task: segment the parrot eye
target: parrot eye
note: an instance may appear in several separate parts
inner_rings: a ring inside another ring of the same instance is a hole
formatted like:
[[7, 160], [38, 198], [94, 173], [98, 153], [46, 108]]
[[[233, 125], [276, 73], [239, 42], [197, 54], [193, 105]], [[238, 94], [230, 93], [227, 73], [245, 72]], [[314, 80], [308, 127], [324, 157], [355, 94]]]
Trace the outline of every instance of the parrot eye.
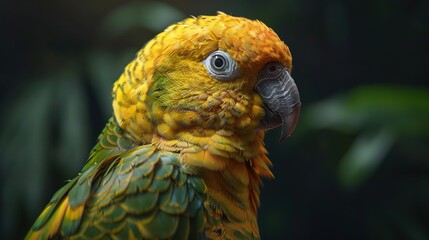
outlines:
[[237, 64], [228, 53], [220, 50], [217, 50], [209, 55], [203, 62], [210, 75], [215, 78], [219, 80], [224, 81], [232, 80], [238, 76], [239, 72]]

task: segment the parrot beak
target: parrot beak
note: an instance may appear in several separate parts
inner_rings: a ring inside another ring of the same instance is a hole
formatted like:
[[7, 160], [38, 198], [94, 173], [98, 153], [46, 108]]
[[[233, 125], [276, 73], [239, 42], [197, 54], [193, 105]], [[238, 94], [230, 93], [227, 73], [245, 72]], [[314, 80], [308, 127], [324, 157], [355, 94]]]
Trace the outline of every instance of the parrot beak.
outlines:
[[275, 62], [271, 62], [266, 65], [261, 72], [254, 89], [260, 94], [264, 101], [265, 115], [261, 121], [259, 128], [266, 130], [282, 126], [280, 141], [290, 136], [297, 124], [299, 118], [301, 105], [299, 93], [296, 85], [287, 68], [279, 63]]

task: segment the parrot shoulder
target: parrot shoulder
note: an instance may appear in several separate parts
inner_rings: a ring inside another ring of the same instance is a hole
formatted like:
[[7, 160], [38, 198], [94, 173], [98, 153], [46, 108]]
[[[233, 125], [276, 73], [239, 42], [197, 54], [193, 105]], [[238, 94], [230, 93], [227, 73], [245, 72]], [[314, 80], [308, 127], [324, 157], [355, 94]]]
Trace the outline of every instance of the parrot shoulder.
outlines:
[[155, 238], [196, 239], [200, 237], [205, 223], [203, 204], [206, 198], [207, 189], [202, 179], [194, 175], [194, 171], [180, 164], [180, 154], [159, 150], [153, 144], [137, 145], [128, 139], [121, 139], [124, 135], [109, 122], [100, 137], [81, 173], [57, 192], [36, 221], [25, 239], [41, 239], [66, 238], [91, 239], [109, 236], [120, 239], [142, 238], [147, 239]]

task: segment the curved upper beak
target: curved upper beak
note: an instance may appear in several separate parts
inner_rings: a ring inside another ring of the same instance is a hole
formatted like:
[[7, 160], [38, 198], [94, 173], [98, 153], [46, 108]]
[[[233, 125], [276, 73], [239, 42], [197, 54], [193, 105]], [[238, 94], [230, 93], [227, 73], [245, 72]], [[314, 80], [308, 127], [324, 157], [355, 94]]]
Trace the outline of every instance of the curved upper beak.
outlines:
[[267, 64], [262, 70], [254, 89], [258, 92], [265, 102], [265, 115], [260, 124], [260, 129], [264, 129], [266, 130], [282, 126], [282, 130], [280, 140], [282, 140], [290, 136], [298, 123], [301, 105], [299, 93], [296, 85], [287, 68], [279, 63], [275, 62]]

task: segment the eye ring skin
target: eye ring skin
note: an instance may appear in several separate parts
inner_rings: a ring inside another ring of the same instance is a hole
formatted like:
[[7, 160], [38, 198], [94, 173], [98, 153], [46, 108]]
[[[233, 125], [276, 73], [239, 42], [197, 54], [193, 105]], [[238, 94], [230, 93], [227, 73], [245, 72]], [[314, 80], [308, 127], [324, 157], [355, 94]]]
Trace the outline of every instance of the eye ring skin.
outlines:
[[[213, 52], [204, 60], [203, 61], [204, 65], [209, 74], [214, 78], [221, 81], [230, 81], [236, 79], [240, 73], [238, 66], [238, 65], [232, 57], [226, 52], [221, 50], [218, 50]], [[222, 66], [220, 67], [216, 66], [215, 62], [217, 59], [221, 59], [224, 61]]]

